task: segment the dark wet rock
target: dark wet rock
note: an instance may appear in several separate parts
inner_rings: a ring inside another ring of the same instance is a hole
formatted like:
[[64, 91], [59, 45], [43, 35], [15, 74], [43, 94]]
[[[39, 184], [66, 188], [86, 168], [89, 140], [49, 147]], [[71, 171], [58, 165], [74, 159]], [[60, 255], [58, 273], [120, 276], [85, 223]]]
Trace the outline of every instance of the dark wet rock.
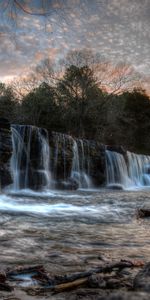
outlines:
[[123, 186], [119, 184], [109, 184], [107, 187], [107, 189], [119, 190], [123, 190]]
[[125, 285], [121, 283], [123, 282], [119, 279], [115, 278], [110, 278], [106, 280], [106, 287], [109, 289], [117, 289], [122, 287], [123, 286]]
[[98, 274], [95, 274], [91, 275], [88, 279], [88, 286], [92, 288], [102, 288], [102, 289], [106, 288], [106, 282], [103, 277], [104, 276], [102, 276]]
[[[51, 166], [53, 177], [55, 181], [65, 182], [69, 182], [71, 174], [73, 158], [73, 146], [76, 141], [78, 148], [79, 162], [79, 166], [82, 171], [83, 164], [83, 159], [84, 161], [84, 172], [89, 175], [92, 182], [94, 186], [99, 186], [104, 185], [106, 181], [105, 170], [105, 146], [98, 142], [97, 141], [84, 139], [82, 140], [73, 138], [69, 135], [56, 132], [49, 132], [49, 140], [51, 151]], [[83, 158], [84, 155], [84, 159]]]
[[73, 138], [69, 135], [56, 132], [49, 132], [49, 141], [51, 152], [51, 168], [53, 176], [52, 176], [56, 182], [58, 181], [62, 182], [63, 181], [68, 181], [70, 177], [71, 173], [73, 156], [73, 150], [72, 152], [73, 146]]
[[0, 274], [0, 283], [4, 283], [6, 280], [6, 273], [3, 271], [1, 271]]
[[2, 188], [12, 183], [12, 179], [10, 171], [10, 160], [12, 153], [12, 142], [10, 125], [8, 120], [3, 118], [0, 118], [0, 184]]
[[106, 150], [113, 151], [121, 154], [124, 155], [126, 154], [126, 150], [123, 146], [117, 145], [107, 145], [106, 148]]
[[143, 218], [150, 217], [150, 207], [142, 207], [144, 208], [139, 208], [137, 212], [137, 216], [140, 218]]
[[140, 272], [139, 270], [139, 272], [136, 276], [133, 283], [134, 289], [138, 290], [142, 290], [148, 292], [150, 292], [150, 261], [149, 264], [148, 262]]

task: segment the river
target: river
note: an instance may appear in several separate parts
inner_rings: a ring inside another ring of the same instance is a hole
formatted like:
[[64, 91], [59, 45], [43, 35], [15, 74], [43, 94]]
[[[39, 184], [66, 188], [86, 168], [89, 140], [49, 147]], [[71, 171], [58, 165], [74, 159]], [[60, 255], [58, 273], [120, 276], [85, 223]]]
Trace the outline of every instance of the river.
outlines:
[[48, 270], [57, 274], [65, 273], [85, 269], [93, 264], [103, 256], [114, 258], [134, 258], [148, 260], [150, 248], [149, 220], [137, 219], [137, 209], [142, 206], [149, 204], [150, 198], [149, 189], [141, 191], [123, 191], [95, 190], [87, 191], [83, 190], [75, 192], [63, 192], [49, 191], [41, 193], [35, 193], [27, 190], [14, 194], [0, 195], [0, 223], [1, 227], [0, 234], [0, 260], [1, 266], [20, 265], [42, 264], [47, 266]]

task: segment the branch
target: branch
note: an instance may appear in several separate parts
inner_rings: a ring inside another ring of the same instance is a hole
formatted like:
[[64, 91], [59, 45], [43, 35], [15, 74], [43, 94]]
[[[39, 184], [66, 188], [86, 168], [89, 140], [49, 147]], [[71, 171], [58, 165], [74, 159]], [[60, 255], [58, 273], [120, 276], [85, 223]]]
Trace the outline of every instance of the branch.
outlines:
[[[47, 13], [45, 9], [45, 11], [42, 12], [44, 13], [36, 12], [32, 12], [24, 7], [18, 0], [14, 0], [14, 2], [18, 8], [24, 12], [24, 13], [34, 16], [49, 16], [51, 13], [51, 11], [47, 11]], [[58, 7], [57, 6], [57, 11], [58, 9], [62, 9]], [[53, 10], [56, 10], [56, 9], [53, 8]], [[43, 4], [43, 1], [42, 2]], [[43, 5], [42, 6], [43, 8]]]

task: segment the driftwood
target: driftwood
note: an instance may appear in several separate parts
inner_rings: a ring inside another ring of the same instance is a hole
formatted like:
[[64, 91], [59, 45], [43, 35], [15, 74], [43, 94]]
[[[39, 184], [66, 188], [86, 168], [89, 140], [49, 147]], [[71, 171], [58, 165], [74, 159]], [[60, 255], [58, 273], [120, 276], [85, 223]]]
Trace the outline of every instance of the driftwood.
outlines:
[[55, 276], [51, 277], [47, 275], [45, 270], [43, 266], [39, 266], [27, 267], [26, 268], [20, 267], [10, 270], [10, 269], [5, 272], [1, 272], [0, 275], [0, 290], [4, 290], [11, 291], [12, 287], [5, 283], [6, 279], [8, 282], [17, 281], [16, 277], [18, 276], [16, 275], [28, 274], [31, 278], [32, 279], [37, 281], [37, 285], [42, 287], [39, 289], [44, 291], [47, 290], [55, 292], [53, 293], [58, 293], [69, 289], [73, 289], [86, 284], [88, 285], [92, 276], [94, 276], [97, 274], [104, 274], [114, 272], [118, 273], [125, 268], [127, 268], [140, 267], [144, 265], [142, 261], [134, 261], [122, 260], [118, 262], [104, 264], [103, 266], [99, 266], [99, 267], [88, 270], [89, 271], [77, 272], [72, 274], [61, 276]]
[[51, 287], [54, 292], [60, 292], [68, 289], [72, 289], [80, 286], [88, 282], [89, 281], [89, 277], [93, 275], [94, 274], [107, 273], [111, 273], [111, 272], [116, 270], [118, 272], [124, 269], [124, 268], [128, 268], [139, 267], [143, 266], [143, 262], [139, 261], [131, 261], [121, 260], [121, 261], [96, 268], [92, 269], [88, 271], [75, 273], [70, 275], [61, 276], [55, 277], [55, 286]]
[[74, 273], [70, 275], [68, 275], [55, 277], [55, 281], [57, 284], [61, 283], [70, 282], [79, 279], [91, 276], [92, 274], [103, 273], [109, 273], [113, 271], [114, 269], [118, 269], [118, 271], [122, 270], [124, 268], [129, 268], [134, 267], [134, 263], [130, 261], [122, 260], [120, 262], [109, 264], [104, 265], [106, 266], [102, 266], [83, 272]]
[[84, 284], [88, 282], [88, 277], [83, 278], [79, 279], [69, 282], [67, 282], [60, 284], [59, 284], [53, 287], [53, 291], [57, 293], [62, 292], [66, 290], [76, 288], [83, 285]]

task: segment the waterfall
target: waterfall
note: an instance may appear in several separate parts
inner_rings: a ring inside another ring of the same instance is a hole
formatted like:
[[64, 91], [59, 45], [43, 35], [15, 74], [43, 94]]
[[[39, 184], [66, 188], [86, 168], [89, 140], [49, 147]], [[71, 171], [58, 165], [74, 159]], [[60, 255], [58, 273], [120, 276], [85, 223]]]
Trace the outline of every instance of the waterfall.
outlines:
[[57, 178], [58, 174], [58, 169], [59, 157], [61, 157], [62, 158], [63, 166], [62, 165], [63, 172], [62, 176], [64, 181], [67, 180], [67, 173], [66, 168], [67, 160], [66, 156], [67, 151], [67, 147], [68, 141], [70, 141], [71, 138], [72, 137], [66, 134], [59, 133], [55, 133], [55, 150], [54, 167], [54, 174], [55, 179]]
[[50, 150], [48, 142], [48, 134], [46, 130], [32, 126], [24, 125], [12, 125], [11, 130], [12, 128], [12, 134], [13, 152], [11, 160], [11, 171], [13, 179], [13, 189], [15, 190], [31, 188], [33, 189], [46, 188], [46, 189], [50, 188], [51, 183], [50, 162]]
[[70, 163], [70, 156], [71, 158], [70, 152], [72, 149], [73, 140], [71, 136], [66, 134], [54, 132], [52, 133], [53, 147], [53, 161], [52, 166], [53, 176], [55, 183], [56, 187], [57, 185], [57, 181], [61, 180], [62, 181], [67, 182], [68, 178], [69, 180], [70, 171], [69, 173]]
[[122, 154], [112, 151], [106, 150], [106, 168], [107, 186], [116, 185], [120, 185], [124, 188], [126, 189], [135, 188], [141, 188], [145, 186], [150, 186], [150, 156], [142, 155], [135, 154], [130, 152], [127, 152], [125, 156]]
[[86, 140], [84, 141], [80, 139], [76, 141], [75, 139], [73, 142], [73, 157], [71, 174], [71, 178], [75, 179], [78, 183], [79, 184], [79, 188], [91, 188], [92, 186], [92, 181], [90, 177], [90, 163], [89, 146], [89, 142]]
[[150, 172], [149, 174], [150, 168], [150, 156], [142, 155], [137, 155], [133, 153], [127, 152], [127, 156], [128, 162], [129, 168], [128, 166], [129, 177], [130, 177], [132, 182], [137, 186], [141, 187], [142, 186], [150, 186]]

